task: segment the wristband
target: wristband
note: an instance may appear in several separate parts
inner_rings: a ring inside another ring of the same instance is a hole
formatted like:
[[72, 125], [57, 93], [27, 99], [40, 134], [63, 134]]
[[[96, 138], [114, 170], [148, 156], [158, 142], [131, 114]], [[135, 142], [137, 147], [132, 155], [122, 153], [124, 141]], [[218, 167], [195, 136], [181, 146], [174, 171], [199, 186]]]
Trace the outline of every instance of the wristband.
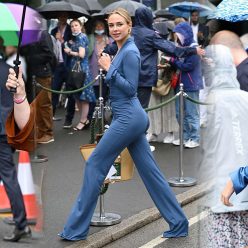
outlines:
[[13, 97], [13, 99], [14, 103], [19, 104], [23, 103], [26, 99], [27, 98], [26, 94], [21, 98], [17, 98]]

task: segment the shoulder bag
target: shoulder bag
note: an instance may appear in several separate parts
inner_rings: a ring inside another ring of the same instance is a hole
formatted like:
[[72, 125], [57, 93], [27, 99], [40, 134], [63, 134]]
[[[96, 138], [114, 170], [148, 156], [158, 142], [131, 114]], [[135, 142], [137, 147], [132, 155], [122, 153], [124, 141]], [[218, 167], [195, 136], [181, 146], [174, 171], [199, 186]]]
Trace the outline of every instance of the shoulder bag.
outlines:
[[73, 90], [79, 89], [79, 88], [83, 87], [84, 82], [86, 77], [86, 73], [82, 70], [79, 59], [77, 60], [71, 70], [70, 70], [68, 74], [67, 83], [68, 89]]

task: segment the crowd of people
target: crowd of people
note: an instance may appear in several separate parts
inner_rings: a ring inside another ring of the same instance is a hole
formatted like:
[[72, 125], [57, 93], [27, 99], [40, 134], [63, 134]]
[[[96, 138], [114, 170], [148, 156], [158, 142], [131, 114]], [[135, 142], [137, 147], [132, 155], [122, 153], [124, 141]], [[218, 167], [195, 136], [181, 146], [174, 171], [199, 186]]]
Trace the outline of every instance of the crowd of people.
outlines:
[[[179, 92], [180, 84], [183, 84], [185, 93], [196, 101], [204, 99], [213, 104], [207, 109], [202, 109], [196, 104], [184, 99], [183, 141], [185, 148], [195, 148], [203, 144], [204, 154], [200, 170], [203, 174], [212, 173], [210, 177], [218, 177], [215, 191], [224, 205], [231, 206], [229, 199], [234, 191], [238, 194], [245, 188], [248, 182], [247, 167], [240, 167], [247, 164], [248, 159], [245, 139], [239, 137], [248, 137], [248, 133], [243, 130], [247, 119], [248, 55], [240, 39], [235, 33], [228, 31], [220, 31], [210, 38], [207, 26], [199, 24], [199, 13], [194, 10], [191, 14], [190, 23], [183, 19], [176, 20], [165, 35], [160, 35], [161, 30], [155, 27], [151, 9], [141, 7], [136, 10], [134, 27], [128, 13], [121, 8], [110, 13], [107, 20], [108, 33], [104, 21], [96, 21], [91, 35], [87, 35], [84, 31], [83, 25], [77, 18], [67, 23], [67, 12], [58, 17], [58, 26], [52, 30], [51, 35], [46, 31], [42, 31], [39, 42], [30, 45], [22, 50], [27, 64], [27, 74], [21, 66], [18, 76], [6, 63], [2, 58], [0, 66], [5, 72], [0, 79], [1, 84], [1, 145], [8, 154], [8, 163], [1, 163], [0, 177], [3, 181], [10, 199], [16, 199], [11, 202], [16, 227], [12, 235], [3, 238], [7, 241], [16, 241], [32, 233], [26, 223], [25, 213], [13, 161], [13, 153], [11, 146], [28, 150], [34, 149], [33, 134], [34, 125], [32, 121], [34, 113], [39, 113], [36, 117], [37, 130], [35, 140], [38, 144], [46, 144], [54, 141], [53, 121], [60, 120], [57, 116], [58, 96], [43, 90], [39, 92], [28, 91], [34, 79], [45, 87], [59, 90], [64, 82], [67, 86], [67, 74], [78, 62], [86, 75], [85, 82], [80, 82], [82, 86], [91, 82], [101, 67], [106, 74], [103, 90], [104, 99], [109, 101], [113, 114], [113, 121], [86, 163], [83, 186], [60, 236], [67, 240], [78, 240], [87, 238], [90, 223], [97, 201], [101, 186], [114, 160], [126, 146], [146, 187], [164, 219], [169, 223], [170, 230], [164, 232], [163, 237], [182, 237], [188, 235], [188, 221], [154, 159], [148, 141], [159, 141], [159, 135], [164, 134], [163, 142], [179, 145], [181, 141], [176, 138], [179, 120], [179, 101], [148, 115], [143, 110], [150, 106], [167, 100]], [[224, 247], [226, 241], [231, 245], [245, 247], [248, 243], [245, 224], [248, 220], [247, 210], [244, 214], [240, 209], [222, 211], [220, 216], [214, 200], [209, 208], [210, 220], [207, 228], [210, 247]], [[73, 128], [75, 132], [84, 130], [89, 124], [99, 92], [99, 83], [94, 84], [81, 92], [69, 95], [63, 128], [72, 128], [76, 107], [79, 111], [79, 121]], [[230, 227], [227, 233], [221, 223], [229, 227], [229, 220], [235, 216], [238, 230]], [[2, 94], [6, 82], [7, 89], [16, 88], [13, 101], [9, 92]], [[232, 130], [233, 121], [239, 121], [241, 136], [237, 137], [237, 129]], [[207, 135], [201, 138], [201, 126], [207, 129]], [[172, 88], [172, 77], [178, 75], [176, 85]], [[233, 140], [233, 146], [226, 146], [227, 140]], [[16, 141], [17, 134], [23, 138], [21, 143]], [[206, 51], [200, 48], [199, 45], [206, 47]], [[6, 154], [0, 155], [0, 162]], [[5, 169], [9, 171], [9, 175], [4, 174]], [[160, 91], [156, 88], [164, 84]], [[13, 113], [7, 118], [13, 107]], [[239, 157], [241, 146], [243, 153]], [[4, 56], [9, 56], [6, 49]], [[232, 241], [234, 235], [236, 244]]]

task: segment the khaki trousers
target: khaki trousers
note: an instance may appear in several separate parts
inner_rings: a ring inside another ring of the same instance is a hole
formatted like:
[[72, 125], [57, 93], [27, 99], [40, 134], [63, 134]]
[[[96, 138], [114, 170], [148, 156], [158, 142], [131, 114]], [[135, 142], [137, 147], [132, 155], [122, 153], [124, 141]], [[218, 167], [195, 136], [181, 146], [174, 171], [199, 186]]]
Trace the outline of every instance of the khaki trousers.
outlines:
[[[47, 91], [43, 90], [40, 90], [39, 95], [40, 93], [39, 99], [36, 103], [36, 119], [37, 133], [36, 138], [39, 139], [46, 137], [49, 138], [53, 138], [53, 123], [52, 116], [53, 118], [52, 105], [52, 100], [51, 93]], [[51, 88], [51, 81], [52, 83], [51, 77], [40, 78], [38, 77], [37, 76], [36, 81], [43, 86], [49, 88]]]

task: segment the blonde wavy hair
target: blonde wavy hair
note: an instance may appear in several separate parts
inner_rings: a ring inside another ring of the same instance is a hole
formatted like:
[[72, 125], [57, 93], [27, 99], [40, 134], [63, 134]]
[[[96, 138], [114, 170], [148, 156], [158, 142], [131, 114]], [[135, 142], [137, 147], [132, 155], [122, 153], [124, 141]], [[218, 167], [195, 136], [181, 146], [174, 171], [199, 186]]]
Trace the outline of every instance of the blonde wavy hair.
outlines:
[[128, 12], [128, 11], [122, 8], [118, 8], [114, 10], [109, 13], [108, 12], [108, 16], [107, 18], [108, 20], [110, 16], [114, 14], [117, 14], [123, 17], [126, 21], [128, 25], [132, 26], [132, 21], [131, 17]]

